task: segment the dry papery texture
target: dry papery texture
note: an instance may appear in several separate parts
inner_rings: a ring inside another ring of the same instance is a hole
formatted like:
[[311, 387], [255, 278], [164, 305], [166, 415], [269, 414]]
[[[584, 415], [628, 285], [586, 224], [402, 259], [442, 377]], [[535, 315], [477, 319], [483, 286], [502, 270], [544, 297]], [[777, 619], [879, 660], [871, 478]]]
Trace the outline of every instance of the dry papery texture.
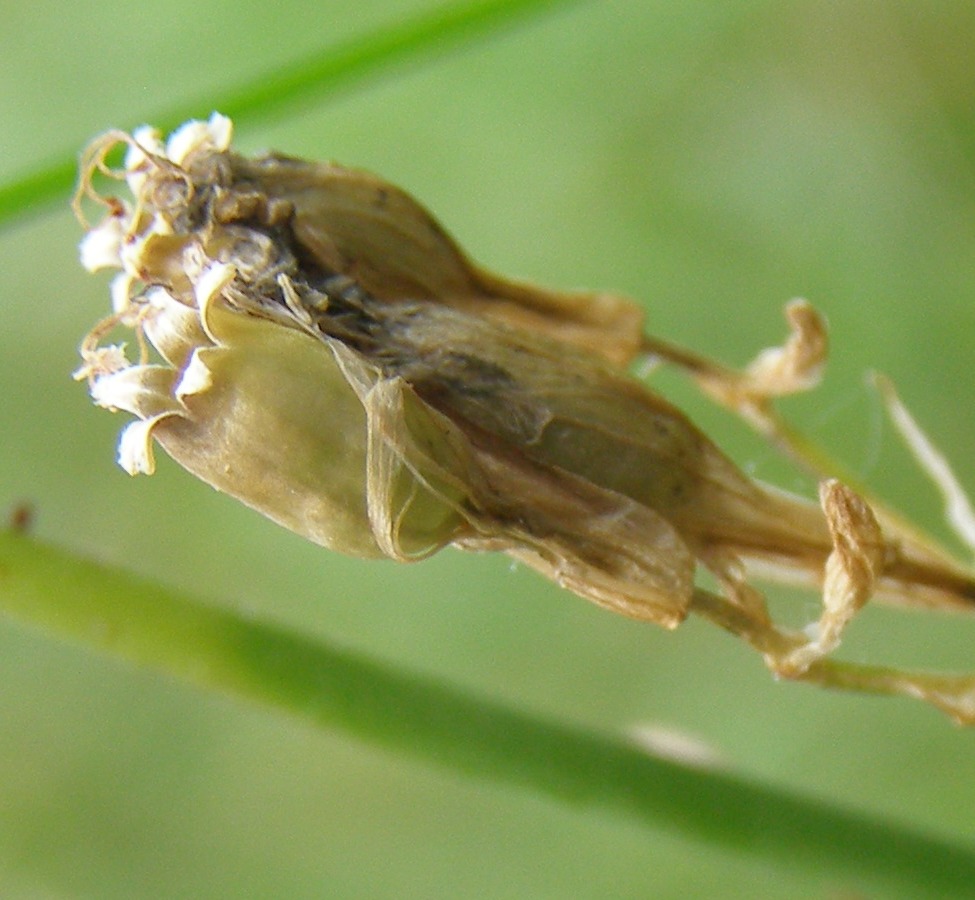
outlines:
[[[780, 448], [811, 461], [771, 406], [774, 398], [815, 386], [826, 358], [824, 322], [804, 300], [786, 306], [791, 335], [740, 372], [644, 335], [639, 307], [619, 295], [552, 291], [498, 277], [473, 264], [428, 212], [402, 191], [370, 173], [273, 154], [249, 160], [231, 150], [232, 122], [216, 113], [208, 122], [189, 122], [164, 141], [152, 128], [104, 135], [84, 155], [80, 193], [103, 204], [107, 212], [81, 243], [86, 268], [118, 268], [111, 290], [113, 310], [82, 342], [82, 369], [96, 404], [136, 415], [120, 439], [119, 461], [131, 473], [154, 471], [153, 441], [193, 474], [317, 543], [354, 556], [418, 560], [447, 545], [505, 552], [579, 595], [628, 616], [675, 628], [690, 612], [704, 616], [756, 647], [775, 674], [831, 686], [920, 697], [965, 723], [975, 721], [975, 679], [843, 664], [830, 658], [851, 618], [873, 596], [912, 607], [972, 610], [975, 586], [970, 570], [844, 483], [823, 476], [817, 505], [750, 479], [679, 411], [628, 374], [627, 366], [641, 355], [659, 357], [687, 369], [708, 394], [736, 411]], [[823, 603], [820, 617], [801, 632], [777, 626], [749, 576], [751, 571], [820, 589]], [[918, 457], [950, 496], [961, 535], [970, 538], [972, 517], [946, 467], [886, 385], [884, 395]], [[131, 200], [100, 194], [93, 181], [97, 172], [126, 182]], [[113, 336], [119, 327], [136, 332], [137, 360]], [[119, 143], [128, 147], [122, 170], [109, 169], [105, 157]], [[719, 590], [704, 590], [694, 580], [700, 566], [715, 576]]]

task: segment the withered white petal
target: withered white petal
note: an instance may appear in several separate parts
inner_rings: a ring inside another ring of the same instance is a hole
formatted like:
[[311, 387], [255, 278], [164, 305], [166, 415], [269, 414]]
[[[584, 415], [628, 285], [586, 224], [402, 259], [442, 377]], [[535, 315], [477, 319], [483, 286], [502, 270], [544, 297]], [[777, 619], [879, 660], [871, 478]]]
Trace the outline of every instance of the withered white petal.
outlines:
[[124, 160], [124, 167], [128, 172], [141, 167], [148, 159], [147, 153], [159, 156], [165, 156], [165, 149], [160, 131], [156, 128], [148, 125], [144, 125], [135, 129], [132, 133], [132, 141], [128, 146]]
[[230, 118], [215, 111], [211, 115], [208, 121], [208, 128], [213, 147], [218, 152], [223, 152], [229, 149], [233, 136], [233, 123]]
[[87, 270], [93, 272], [103, 268], [122, 268], [122, 250], [127, 228], [127, 221], [125, 217], [117, 216], [109, 216], [100, 224], [85, 235], [79, 246], [81, 264]]
[[123, 410], [145, 418], [165, 413], [179, 412], [181, 408], [173, 395], [173, 385], [178, 374], [170, 366], [150, 365], [135, 365], [96, 377], [91, 386], [91, 397], [97, 405], [114, 410]]
[[202, 144], [206, 138], [206, 123], [198, 120], [193, 120], [185, 123], [172, 133], [167, 140], [165, 148], [165, 156], [171, 161], [178, 165], [184, 162], [188, 155]]
[[109, 290], [113, 312], [117, 314], [123, 314], [130, 308], [132, 297], [132, 289], [136, 279], [129, 273], [123, 272], [112, 279]]
[[[185, 397], [203, 393], [211, 388], [213, 384], [213, 374], [201, 354], [209, 352], [204, 349], [194, 351], [186, 368], [174, 389], [174, 396], [182, 401]], [[210, 352], [220, 352], [211, 350]]]
[[178, 165], [183, 164], [190, 155], [203, 149], [218, 152], [222, 152], [228, 149], [232, 136], [232, 123], [230, 119], [215, 112], [207, 122], [195, 120], [186, 123], [172, 133], [167, 142], [165, 152], [170, 161]]
[[118, 448], [118, 463], [129, 475], [146, 474], [152, 475], [155, 470], [155, 463], [152, 444], [152, 431], [161, 420], [167, 417], [167, 413], [147, 420], [136, 420], [125, 427], [120, 436]]

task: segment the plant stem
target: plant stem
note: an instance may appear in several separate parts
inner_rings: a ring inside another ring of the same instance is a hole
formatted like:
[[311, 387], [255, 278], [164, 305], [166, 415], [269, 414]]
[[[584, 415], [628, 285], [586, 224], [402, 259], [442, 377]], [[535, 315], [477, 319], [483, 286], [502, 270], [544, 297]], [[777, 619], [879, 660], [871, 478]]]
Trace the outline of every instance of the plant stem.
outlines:
[[[566, 7], [580, 0], [482, 0], [439, 7], [376, 29], [269, 72], [262, 73], [235, 88], [208, 92], [204, 98], [180, 103], [176, 108], [139, 120], [152, 122], [165, 134], [193, 115], [206, 117], [214, 108], [242, 125], [268, 120], [283, 114], [300, 101], [327, 96], [394, 63], [439, 57], [447, 50], [493, 34], [523, 18], [553, 8]], [[72, 148], [60, 154], [55, 161], [0, 186], [0, 227], [44, 211], [70, 191], [77, 173], [76, 151]]]
[[297, 715], [321, 727], [337, 729], [378, 747], [482, 780], [519, 786], [579, 807], [595, 807], [704, 842], [817, 875], [834, 888], [840, 881], [851, 890], [881, 890], [911, 897], [958, 895], [975, 885], [975, 849], [922, 835], [906, 828], [746, 780], [732, 774], [690, 767], [650, 756], [623, 739], [560, 724], [461, 693], [434, 680], [388, 667], [196, 600], [15, 533], [0, 533], [0, 610], [18, 621], [135, 663], [150, 666], [194, 684]]

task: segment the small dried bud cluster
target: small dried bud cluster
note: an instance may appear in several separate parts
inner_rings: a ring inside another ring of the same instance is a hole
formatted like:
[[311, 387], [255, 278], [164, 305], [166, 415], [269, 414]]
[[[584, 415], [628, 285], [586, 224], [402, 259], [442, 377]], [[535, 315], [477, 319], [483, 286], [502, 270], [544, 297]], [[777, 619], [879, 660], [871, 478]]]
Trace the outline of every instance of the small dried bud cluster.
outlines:
[[[94, 328], [82, 346], [84, 364], [77, 374], [89, 378], [93, 400], [101, 406], [131, 412], [139, 418], [124, 430], [119, 444], [119, 463], [132, 474], [153, 471], [152, 439], [158, 440], [181, 464], [216, 487], [234, 494], [278, 521], [323, 544], [363, 556], [380, 555], [367, 525], [362, 475], [351, 460], [366, 457], [365, 413], [326, 347], [260, 302], [261, 292], [274, 283], [274, 270], [282, 263], [272, 242], [253, 232], [200, 219], [220, 198], [218, 187], [231, 132], [229, 121], [216, 115], [207, 124], [191, 122], [162, 145], [156, 132], [143, 128], [130, 137], [111, 135], [93, 149], [95, 163], [120, 139], [128, 143], [124, 177], [136, 201], [131, 205], [112, 200], [105, 221], [88, 233], [80, 248], [86, 268], [121, 268], [111, 285], [114, 314]], [[101, 346], [100, 341], [119, 324], [137, 331], [140, 360], [130, 364], [123, 345]], [[158, 352], [159, 362], [149, 362], [146, 341]]]

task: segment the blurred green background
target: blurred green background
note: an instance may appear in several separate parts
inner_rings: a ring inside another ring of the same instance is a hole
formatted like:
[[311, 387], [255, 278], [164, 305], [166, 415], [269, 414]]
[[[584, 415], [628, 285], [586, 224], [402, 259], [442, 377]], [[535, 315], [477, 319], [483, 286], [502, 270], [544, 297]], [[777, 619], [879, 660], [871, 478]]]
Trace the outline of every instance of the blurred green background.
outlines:
[[[393, 69], [324, 102], [307, 104], [270, 127], [239, 130], [241, 150], [275, 149], [372, 168], [422, 198], [478, 260], [495, 269], [555, 285], [612, 288], [641, 299], [654, 333], [738, 364], [783, 335], [780, 307], [790, 296], [807, 296], [830, 318], [832, 363], [822, 389], [786, 405], [790, 415], [897, 506], [941, 535], [938, 501], [907, 458], [862, 377], [872, 367], [886, 372], [972, 487], [971, 361], [975, 338], [975, 5], [916, 2], [648, 2], [583, 3], [426, 64]], [[753, 653], [694, 620], [673, 634], [608, 615], [501, 558], [452, 552], [412, 567], [348, 560], [306, 544], [162, 461], [155, 478], [128, 479], [113, 461], [121, 418], [93, 409], [71, 377], [78, 338], [108, 307], [105, 279], [86, 276], [75, 262], [79, 229], [65, 205], [2, 233], [0, 508], [34, 504], [37, 535], [233, 607], [539, 713], [612, 731], [654, 724], [701, 738], [740, 772], [960, 840], [975, 840], [975, 730], [958, 730], [929, 708], [774, 683]], [[414, 765], [274, 713], [204, 694], [0, 620], [0, 894], [5, 897], [836, 897], [844, 884], [772, 869], [631, 824]], [[9, 179], [112, 126], [130, 127], [186, 101], [188, 115], [208, 115], [222, 88], [366, 29], [431, 6], [414, 0], [315, 0], [66, 4], [42, 0], [0, 10], [0, 179]], [[975, 621], [868, 608], [843, 647], [847, 658], [975, 669]], [[807, 492], [811, 485], [674, 375], [655, 377], [749, 472]], [[771, 590], [779, 608], [796, 622], [815, 615], [816, 597]]]

